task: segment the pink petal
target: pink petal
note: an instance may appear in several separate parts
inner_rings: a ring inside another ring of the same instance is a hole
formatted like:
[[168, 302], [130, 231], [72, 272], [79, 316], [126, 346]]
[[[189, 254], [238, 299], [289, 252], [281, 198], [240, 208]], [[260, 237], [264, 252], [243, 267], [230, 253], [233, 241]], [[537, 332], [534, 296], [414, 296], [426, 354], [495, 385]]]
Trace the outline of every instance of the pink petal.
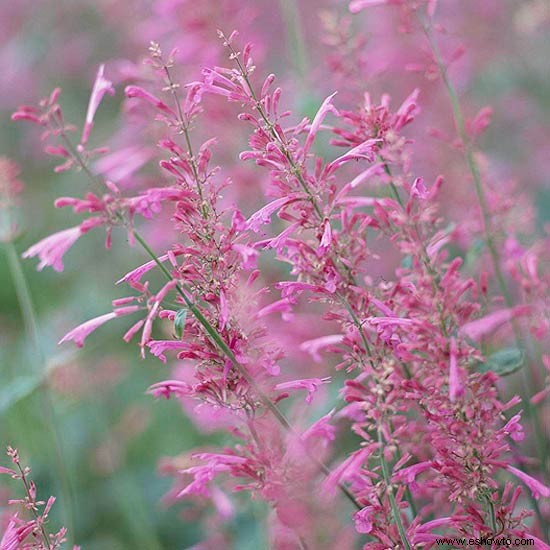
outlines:
[[40, 272], [45, 266], [52, 266], [54, 270], [59, 272], [63, 270], [63, 264], [62, 260], [63, 256], [83, 233], [82, 229], [77, 226], [53, 234], [38, 242], [32, 246], [23, 253], [22, 257], [26, 258], [38, 256], [40, 260], [37, 268]]
[[505, 470], [507, 470], [518, 478], [530, 489], [532, 493], [534, 498], [538, 500], [541, 496], [544, 498], [550, 498], [550, 487], [545, 486], [540, 482], [534, 478], [523, 472], [517, 469], [512, 466], [508, 465]]
[[112, 95], [114, 95], [115, 91], [112, 82], [104, 78], [104, 72], [105, 66], [103, 63], [99, 68], [97, 73], [95, 82], [92, 90], [86, 115], [85, 123], [81, 139], [81, 143], [84, 144], [87, 142], [89, 135], [93, 126], [93, 120], [98, 107], [105, 93]]
[[499, 310], [481, 318], [470, 322], [462, 326], [461, 333], [473, 340], [478, 340], [483, 336], [492, 332], [505, 323], [513, 319], [526, 314], [531, 310], [525, 306], [518, 306], [514, 308]]
[[306, 139], [304, 146], [304, 156], [307, 154], [324, 119], [329, 112], [331, 112], [338, 115], [338, 111], [336, 109], [331, 103], [332, 98], [336, 95], [337, 91], [326, 98], [319, 109], [310, 127], [309, 133]]
[[78, 347], [82, 347], [84, 344], [85, 338], [96, 329], [110, 320], [115, 318], [118, 316], [114, 311], [92, 319], [78, 326], [65, 335], [58, 343], [58, 345], [73, 340]]

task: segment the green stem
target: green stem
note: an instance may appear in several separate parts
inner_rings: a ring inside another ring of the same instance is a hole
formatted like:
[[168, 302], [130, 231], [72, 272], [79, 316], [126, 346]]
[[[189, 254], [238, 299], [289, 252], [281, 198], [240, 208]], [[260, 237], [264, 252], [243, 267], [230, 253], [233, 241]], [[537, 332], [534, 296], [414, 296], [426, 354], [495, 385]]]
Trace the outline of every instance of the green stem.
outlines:
[[[263, 405], [270, 411], [286, 431], [294, 435], [301, 442], [300, 437], [282, 412], [265, 394], [257, 385], [244, 366], [240, 365], [234, 354], [217, 331], [204, 316], [200, 310], [189, 298], [181, 285], [176, 283], [176, 289], [188, 308], [192, 312], [214, 342], [228, 358], [258, 396]], [[73, 156], [84, 172], [94, 184], [98, 184], [98, 179], [89, 169], [86, 162], [60, 127], [60, 135]], [[137, 231], [133, 229], [133, 235], [169, 281], [173, 280], [172, 275], [143, 238]], [[305, 453], [326, 477], [331, 473], [329, 468], [304, 446]], [[339, 489], [357, 509], [363, 508], [343, 483], [338, 483]], [[179, 103], [176, 94], [175, 99]], [[307, 187], [302, 179], [303, 185]], [[199, 183], [197, 174], [197, 184]]]
[[[62, 497], [61, 506], [63, 521], [68, 531], [69, 538], [74, 537], [74, 524], [73, 517], [74, 495], [71, 481], [69, 477], [67, 464], [58, 427], [56, 423], [54, 404], [47, 382], [40, 385], [40, 394], [42, 398], [42, 404], [44, 411], [44, 422], [51, 437], [56, 457], [56, 475], [59, 483]], [[4, 245], [8, 259], [9, 269], [12, 277], [26, 330], [35, 350], [38, 360], [35, 364], [35, 368], [40, 376], [45, 376], [47, 365], [46, 356], [41, 343], [37, 317], [30, 290], [16, 250], [11, 240]]]
[[411, 550], [411, 546], [408, 540], [406, 533], [393, 491], [390, 478], [389, 468], [383, 452], [385, 444], [381, 429], [379, 426], [378, 431], [378, 440], [380, 444], [380, 461], [383, 477], [391, 508], [394, 521], [398, 529], [401, 540], [405, 549], [407, 550]]
[[[495, 275], [506, 304], [508, 308], [513, 307], [513, 301], [500, 266], [499, 252], [491, 231], [491, 219], [479, 167], [474, 155], [472, 143], [468, 136], [457, 92], [449, 78], [447, 68], [443, 60], [437, 44], [433, 36], [429, 25], [418, 16], [423, 31], [431, 48], [441, 76], [448, 94], [458, 135], [463, 145], [467, 164], [473, 179], [476, 193], [482, 214], [485, 238], [490, 255]], [[533, 393], [530, 380], [526, 369], [522, 369], [523, 404], [527, 414], [531, 418], [535, 433], [535, 443], [543, 469], [546, 465], [548, 445], [544, 443], [546, 439], [537, 414], [528, 397]], [[512, 318], [511, 323], [514, 333], [516, 345], [519, 349], [525, 349], [528, 355], [528, 347], [523, 345], [521, 332], [516, 320]], [[535, 501], [535, 507], [538, 517], [542, 517], [537, 503]], [[549, 529], [545, 520], [541, 526], [545, 532]]]
[[[199, 309], [190, 299], [181, 284], [177, 283], [175, 289], [182, 298], [186, 305], [206, 331], [212, 340], [228, 359], [232, 362], [233, 366], [246, 381], [258, 396], [261, 402], [273, 415], [286, 431], [290, 433], [300, 441], [300, 436], [294, 429], [284, 414], [269, 398], [258, 385], [254, 379], [242, 364], [239, 363], [233, 352], [228, 346], [221, 336]], [[173, 277], [164, 264], [159, 260], [157, 256], [140, 234], [134, 230], [134, 235], [136, 239], [142, 247], [161, 270], [167, 279], [172, 281]], [[331, 473], [329, 468], [320, 460], [312, 454], [304, 446], [304, 449], [309, 458], [313, 461], [323, 474], [327, 476]], [[340, 490], [357, 509], [362, 508], [353, 495], [342, 483], [338, 484]]]

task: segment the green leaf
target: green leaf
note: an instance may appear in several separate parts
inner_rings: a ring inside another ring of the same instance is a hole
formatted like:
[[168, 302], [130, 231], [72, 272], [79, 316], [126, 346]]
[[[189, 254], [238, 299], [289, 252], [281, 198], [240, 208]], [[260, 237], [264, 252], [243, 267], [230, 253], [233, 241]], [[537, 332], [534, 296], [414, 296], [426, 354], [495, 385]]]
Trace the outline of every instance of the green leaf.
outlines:
[[524, 362], [524, 355], [523, 351], [515, 347], [511, 347], [507, 348], [504, 348], [489, 355], [484, 363], [480, 364], [479, 369], [480, 372], [486, 372], [490, 371], [494, 372], [500, 376], [505, 376], [514, 373], [522, 367]]
[[187, 315], [188, 311], [186, 308], [181, 308], [176, 314], [174, 320], [174, 328], [175, 334], [178, 339], [181, 339], [183, 334], [184, 329]]
[[33, 393], [41, 384], [43, 379], [39, 376], [21, 376], [4, 385], [0, 391], [0, 413], [5, 412], [18, 402]]

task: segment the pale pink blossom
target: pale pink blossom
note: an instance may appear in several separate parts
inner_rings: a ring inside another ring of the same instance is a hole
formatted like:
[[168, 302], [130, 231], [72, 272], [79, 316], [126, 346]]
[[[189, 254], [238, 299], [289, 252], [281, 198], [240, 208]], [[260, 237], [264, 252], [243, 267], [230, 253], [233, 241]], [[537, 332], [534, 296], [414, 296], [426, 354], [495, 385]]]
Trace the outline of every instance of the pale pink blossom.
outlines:
[[461, 333], [473, 340], [476, 341], [482, 337], [493, 332], [502, 325], [512, 320], [529, 313], [530, 308], [526, 306], [518, 306], [513, 308], [499, 310], [480, 318], [465, 324], [461, 327]]
[[288, 204], [303, 197], [303, 195], [297, 193], [292, 195], [280, 198], [275, 200], [263, 207], [252, 215], [246, 222], [246, 227], [255, 232], [259, 231], [261, 225], [270, 223], [272, 215]]
[[28, 258], [38, 256], [40, 260], [37, 268], [40, 272], [45, 266], [51, 266], [54, 270], [59, 272], [63, 270], [63, 256], [78, 239], [84, 233], [79, 225], [53, 234], [41, 240], [29, 248], [23, 253], [22, 258]]
[[546, 499], [550, 498], [550, 487], [546, 486], [534, 478], [527, 474], [508, 464], [505, 469], [514, 475], [524, 483], [530, 490], [534, 498], [538, 500], [541, 496]]
[[107, 322], [117, 317], [116, 312], [111, 312], [89, 320], [73, 329], [64, 336], [58, 343], [58, 345], [73, 340], [78, 347], [83, 347], [86, 337], [98, 328]]
[[309, 151], [312, 145], [316, 135], [319, 130], [324, 119], [329, 112], [339, 115], [336, 109], [331, 102], [337, 92], [336, 91], [324, 100], [321, 106], [317, 112], [310, 127], [309, 132], [304, 145], [303, 151], [305, 156]]
[[410, 484], [415, 481], [417, 475], [425, 471], [430, 470], [433, 466], [432, 461], [425, 461], [403, 468], [394, 473], [392, 480], [404, 482]]
[[278, 384], [274, 388], [279, 391], [290, 390], [298, 390], [302, 389], [307, 390], [306, 403], [311, 403], [314, 394], [322, 384], [327, 384], [331, 382], [331, 377], [327, 377], [323, 378], [314, 378], [295, 380]]
[[105, 65], [101, 64], [98, 70], [91, 94], [87, 111], [81, 141], [82, 144], [86, 144], [93, 126], [93, 122], [96, 112], [103, 97], [107, 93], [114, 96], [115, 90], [111, 81], [107, 80], [104, 76]]
[[331, 347], [342, 342], [344, 337], [340, 333], [335, 335], [328, 335], [314, 339], [302, 342], [300, 346], [301, 350], [310, 354], [315, 362], [321, 362], [322, 358], [319, 352], [327, 347]]
[[395, 0], [353, 0], [349, 5], [349, 9], [351, 13], [357, 13], [365, 9], [370, 7], [377, 6], [390, 3]]
[[18, 522], [17, 515], [13, 515], [10, 519], [2, 537], [0, 541], [0, 550], [19, 550], [22, 540], [19, 535], [21, 530], [17, 528]]
[[167, 399], [174, 395], [178, 397], [183, 397], [192, 395], [193, 389], [188, 383], [178, 380], [167, 380], [151, 385], [147, 391], [147, 392], [156, 398], [163, 397]]

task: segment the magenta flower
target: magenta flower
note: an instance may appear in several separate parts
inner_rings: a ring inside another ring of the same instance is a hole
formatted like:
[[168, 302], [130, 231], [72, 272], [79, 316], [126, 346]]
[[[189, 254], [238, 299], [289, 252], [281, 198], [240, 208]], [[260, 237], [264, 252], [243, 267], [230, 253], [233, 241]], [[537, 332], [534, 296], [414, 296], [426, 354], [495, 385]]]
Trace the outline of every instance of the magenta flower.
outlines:
[[355, 513], [353, 517], [355, 523], [355, 527], [358, 533], [370, 533], [373, 528], [373, 518], [374, 506], [367, 506]]

